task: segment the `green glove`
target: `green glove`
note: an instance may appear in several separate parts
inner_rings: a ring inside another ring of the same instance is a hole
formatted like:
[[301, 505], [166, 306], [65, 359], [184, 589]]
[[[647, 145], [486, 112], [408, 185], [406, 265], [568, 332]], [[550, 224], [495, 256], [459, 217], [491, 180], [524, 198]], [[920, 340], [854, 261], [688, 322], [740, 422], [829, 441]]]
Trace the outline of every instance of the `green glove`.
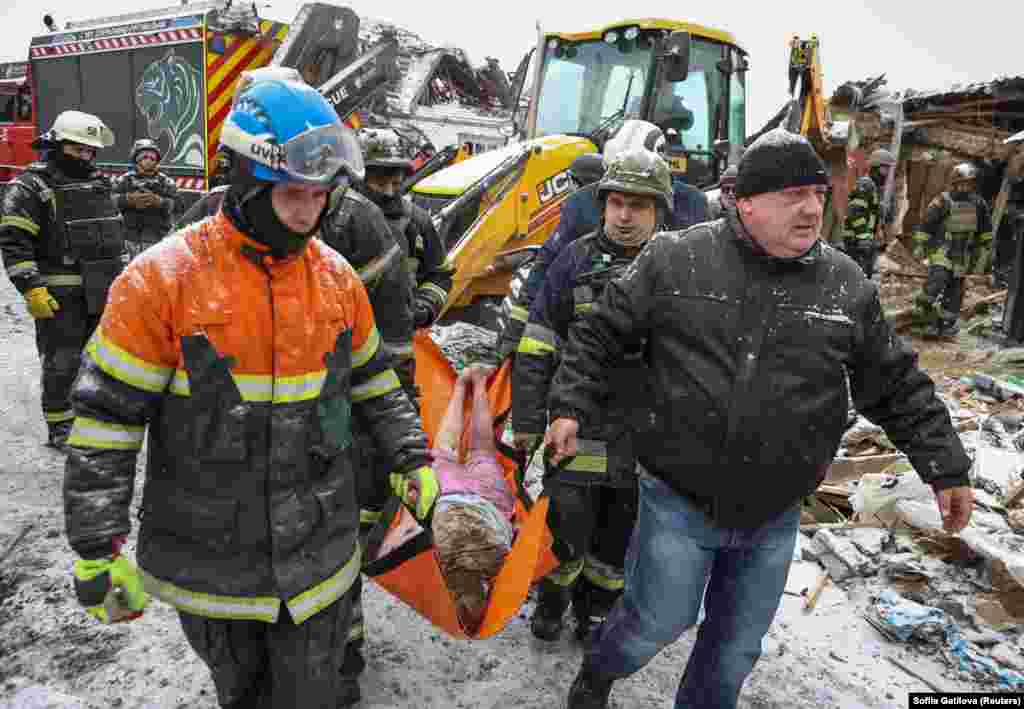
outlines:
[[149, 599], [144, 589], [141, 577], [136, 566], [126, 558], [116, 553], [112, 556], [96, 559], [78, 559], [74, 566], [74, 582], [77, 599], [86, 609], [88, 613], [104, 624], [129, 621], [142, 616]]
[[390, 481], [393, 492], [411, 509], [418, 520], [422, 521], [428, 517], [439, 494], [439, 485], [434, 472], [429, 466], [423, 466], [407, 474], [394, 473], [390, 474]]

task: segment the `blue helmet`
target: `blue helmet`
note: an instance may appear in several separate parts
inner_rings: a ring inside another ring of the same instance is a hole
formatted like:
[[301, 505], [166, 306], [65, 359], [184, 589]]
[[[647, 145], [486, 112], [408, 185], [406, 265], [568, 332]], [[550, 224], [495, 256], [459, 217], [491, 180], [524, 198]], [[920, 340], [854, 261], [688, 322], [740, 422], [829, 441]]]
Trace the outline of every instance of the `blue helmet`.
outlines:
[[343, 179], [361, 180], [364, 175], [363, 159], [358, 141], [353, 132], [341, 124], [332, 106], [319, 92], [302, 82], [279, 78], [267, 78], [241, 83], [221, 133], [221, 144], [237, 154], [237, 167], [246, 176], [256, 180], [273, 183], [294, 182], [317, 185], [332, 185]]

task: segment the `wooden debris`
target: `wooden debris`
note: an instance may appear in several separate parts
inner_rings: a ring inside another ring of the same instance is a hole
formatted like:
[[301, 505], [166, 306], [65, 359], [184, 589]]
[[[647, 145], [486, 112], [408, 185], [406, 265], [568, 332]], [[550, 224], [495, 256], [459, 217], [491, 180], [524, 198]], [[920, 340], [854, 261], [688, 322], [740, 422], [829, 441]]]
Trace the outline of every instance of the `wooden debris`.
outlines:
[[804, 611], [809, 612], [813, 610], [821, 593], [828, 584], [830, 577], [828, 571], [822, 573], [813, 589], [809, 592], [804, 601]]
[[26, 537], [28, 533], [35, 525], [31, 523], [27, 523], [13, 539], [0, 557], [0, 564], [4, 563], [8, 557], [22, 540]]
[[891, 454], [857, 457], [835, 458], [826, 474], [824, 484], [831, 485], [839, 485], [852, 480], [859, 480], [864, 474], [881, 472], [891, 464], [905, 458], [902, 453], [891, 453]]
[[888, 526], [878, 521], [851, 521], [839, 523], [826, 523], [800, 524], [800, 531], [836, 530], [862, 528], [869, 528], [888, 529]]
[[1013, 508], [1024, 496], [1024, 480], [1019, 480], [1012, 483], [1004, 504], [1006, 508]]
[[895, 658], [887, 655], [886, 659], [891, 663], [909, 675], [917, 679], [925, 684], [934, 691], [942, 693], [948, 691], [940, 685], [927, 678], [920, 673]]

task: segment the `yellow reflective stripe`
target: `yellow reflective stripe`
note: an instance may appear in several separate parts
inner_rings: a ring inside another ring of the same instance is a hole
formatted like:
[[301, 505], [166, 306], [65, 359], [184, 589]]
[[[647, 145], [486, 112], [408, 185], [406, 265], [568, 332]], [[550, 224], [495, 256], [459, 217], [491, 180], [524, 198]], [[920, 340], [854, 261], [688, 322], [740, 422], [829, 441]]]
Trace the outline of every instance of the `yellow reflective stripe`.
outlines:
[[392, 261], [401, 255], [400, 247], [395, 243], [385, 254], [365, 264], [362, 268], [357, 270], [358, 275], [364, 284], [368, 283], [378, 277], [384, 270], [390, 266]]
[[559, 340], [555, 332], [544, 326], [534, 323], [528, 323], [523, 333], [524, 337], [528, 337], [541, 343], [546, 344], [553, 350], [558, 346]]
[[849, 207], [860, 206], [866, 208], [868, 208], [870, 205], [868, 201], [862, 198], [854, 198], [849, 201]]
[[400, 382], [397, 375], [393, 369], [388, 369], [371, 378], [367, 381], [359, 385], [352, 388], [351, 399], [354, 402], [360, 402], [383, 395], [400, 388]]
[[4, 226], [11, 226], [22, 230], [28, 232], [33, 236], [38, 236], [40, 229], [39, 225], [27, 218], [16, 216], [5, 216], [0, 219], [0, 229]]
[[515, 320], [524, 322], [524, 323], [528, 321], [529, 311], [528, 309], [517, 305], [510, 305], [510, 317]]
[[586, 579], [599, 588], [614, 591], [621, 590], [624, 586], [623, 570], [602, 562], [591, 555], [586, 555], [582, 574]]
[[544, 342], [529, 338], [524, 335], [520, 340], [517, 347], [517, 352], [532, 355], [545, 355], [551, 352], [555, 352], [555, 348]]
[[[327, 374], [325, 369], [309, 374], [275, 378], [269, 375], [238, 374], [232, 373], [232, 378], [243, 400], [248, 402], [281, 404], [315, 399], [319, 397]], [[168, 391], [179, 396], [191, 396], [191, 388], [187, 370], [177, 369], [174, 373]]]
[[575, 305], [574, 312], [578, 313], [583, 314], [587, 313], [593, 310], [596, 304], [591, 302], [592, 303], [583, 303]]
[[47, 286], [81, 286], [83, 283], [82, 276], [78, 274], [46, 274], [41, 277]]
[[125, 351], [103, 336], [102, 330], [97, 330], [86, 347], [86, 352], [105, 373], [122, 382], [149, 392], [163, 392], [171, 376], [173, 368], [156, 365], [145, 361]]
[[184, 612], [210, 618], [237, 620], [253, 620], [271, 623], [277, 622], [280, 610], [281, 599], [270, 597], [243, 597], [227, 596], [190, 591], [155, 577], [140, 568], [145, 590], [153, 596]]
[[38, 268], [37, 262], [33, 261], [22, 261], [14, 264], [8, 267], [7, 270], [8, 277], [12, 279], [19, 277], [25, 273], [30, 272]]
[[380, 345], [380, 336], [376, 326], [374, 326], [364, 344], [359, 348], [352, 352], [352, 365], [353, 369], [361, 367], [367, 364], [373, 357], [376, 353]]
[[578, 472], [593, 473], [603, 473], [607, 472], [607, 457], [601, 456], [595, 456], [577, 455], [566, 465], [564, 469]]
[[289, 600], [286, 604], [296, 625], [298, 625], [328, 606], [342, 596], [352, 585], [360, 572], [361, 566], [361, 548], [357, 544], [353, 556], [336, 573], [326, 580], [308, 590]]
[[945, 248], [940, 248], [932, 252], [928, 257], [928, 265], [940, 266], [945, 268], [952, 269], [952, 263], [949, 258]]
[[591, 439], [577, 439], [577, 455], [565, 465], [565, 470], [589, 473], [602, 473], [607, 472], [607, 445], [602, 441]]
[[275, 378], [273, 398], [273, 403], [286, 403], [311, 400], [319, 397], [327, 376], [326, 369], [309, 374]]
[[348, 642], [357, 641], [364, 638], [365, 634], [365, 628], [362, 622], [351, 624], [348, 635]]
[[851, 227], [857, 227], [865, 225], [867, 222], [866, 218], [861, 217], [851, 221]]
[[565, 562], [549, 573], [546, 579], [559, 586], [565, 587], [571, 585], [578, 577], [583, 570], [585, 560], [581, 559]]
[[431, 282], [428, 282], [421, 285], [420, 289], [433, 294], [443, 303], [448, 300], [448, 292], [439, 286]]
[[86, 417], [79, 416], [75, 420], [68, 442], [71, 445], [92, 448], [116, 450], [141, 450], [145, 434], [145, 426], [110, 423]]
[[984, 232], [980, 234], [977, 237], [980, 244], [987, 244], [992, 241], [993, 237], [992, 232]]
[[44, 418], [47, 423], [57, 423], [72, 420], [75, 418], [73, 411], [69, 409], [64, 411], [52, 412], [44, 412]]
[[912, 237], [913, 241], [920, 243], [929, 241], [931, 237], [927, 232], [918, 231], [913, 233]]
[[374, 524], [378, 522], [382, 516], [382, 512], [373, 510], [361, 509], [360, 512], [360, 524]]

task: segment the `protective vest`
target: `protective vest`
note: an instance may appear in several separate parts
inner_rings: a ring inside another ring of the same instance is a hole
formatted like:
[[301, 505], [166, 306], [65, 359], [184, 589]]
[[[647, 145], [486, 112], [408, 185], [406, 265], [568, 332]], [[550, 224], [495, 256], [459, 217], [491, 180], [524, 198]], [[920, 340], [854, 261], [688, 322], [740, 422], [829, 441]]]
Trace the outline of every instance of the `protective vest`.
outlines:
[[[516, 431], [542, 434], [547, 424], [547, 399], [562, 353], [562, 347], [572, 323], [593, 309], [609, 283], [620, 275], [633, 261], [598, 232], [582, 238], [567, 247], [572, 253], [560, 255], [556, 263], [568, 258], [572, 263], [562, 281], [564, 271], [554, 265], [548, 272], [549, 281], [538, 297], [540, 301], [532, 306], [529, 320], [519, 344], [514, 371], [513, 425]], [[547, 471], [568, 482], [597, 483], [618, 486], [630, 486], [635, 473], [636, 455], [633, 447], [634, 433], [645, 425], [649, 397], [646, 389], [648, 380], [642, 344], [626, 353], [608, 376], [611, 387], [610, 396], [599, 414], [581, 422], [578, 438], [578, 455], [556, 471]]]
[[[121, 210], [128, 233], [127, 238], [148, 243], [154, 243], [167, 235], [172, 226], [171, 211], [160, 207], [143, 209], [126, 207]], [[160, 173], [150, 176], [144, 176], [131, 172], [120, 178], [127, 183], [122, 188], [123, 192], [141, 191], [154, 193], [162, 197], [167, 197], [169, 179]]]
[[[43, 165], [34, 165], [19, 179], [32, 185], [35, 193], [49, 206], [53, 233], [44, 250], [43, 264], [55, 270], [65, 270], [69, 267], [78, 267], [89, 312], [95, 314], [102, 312], [110, 286], [122, 269], [121, 255], [124, 251], [124, 234], [122, 218], [112, 200], [112, 190], [109, 180], [99, 175], [87, 180], [55, 183], [51, 174]], [[60, 285], [76, 285], [69, 281]]]
[[975, 201], [971, 199], [955, 199], [948, 193], [944, 193], [948, 212], [944, 225], [947, 256], [955, 271], [963, 270], [967, 263], [979, 225], [978, 220], [978, 210]]

